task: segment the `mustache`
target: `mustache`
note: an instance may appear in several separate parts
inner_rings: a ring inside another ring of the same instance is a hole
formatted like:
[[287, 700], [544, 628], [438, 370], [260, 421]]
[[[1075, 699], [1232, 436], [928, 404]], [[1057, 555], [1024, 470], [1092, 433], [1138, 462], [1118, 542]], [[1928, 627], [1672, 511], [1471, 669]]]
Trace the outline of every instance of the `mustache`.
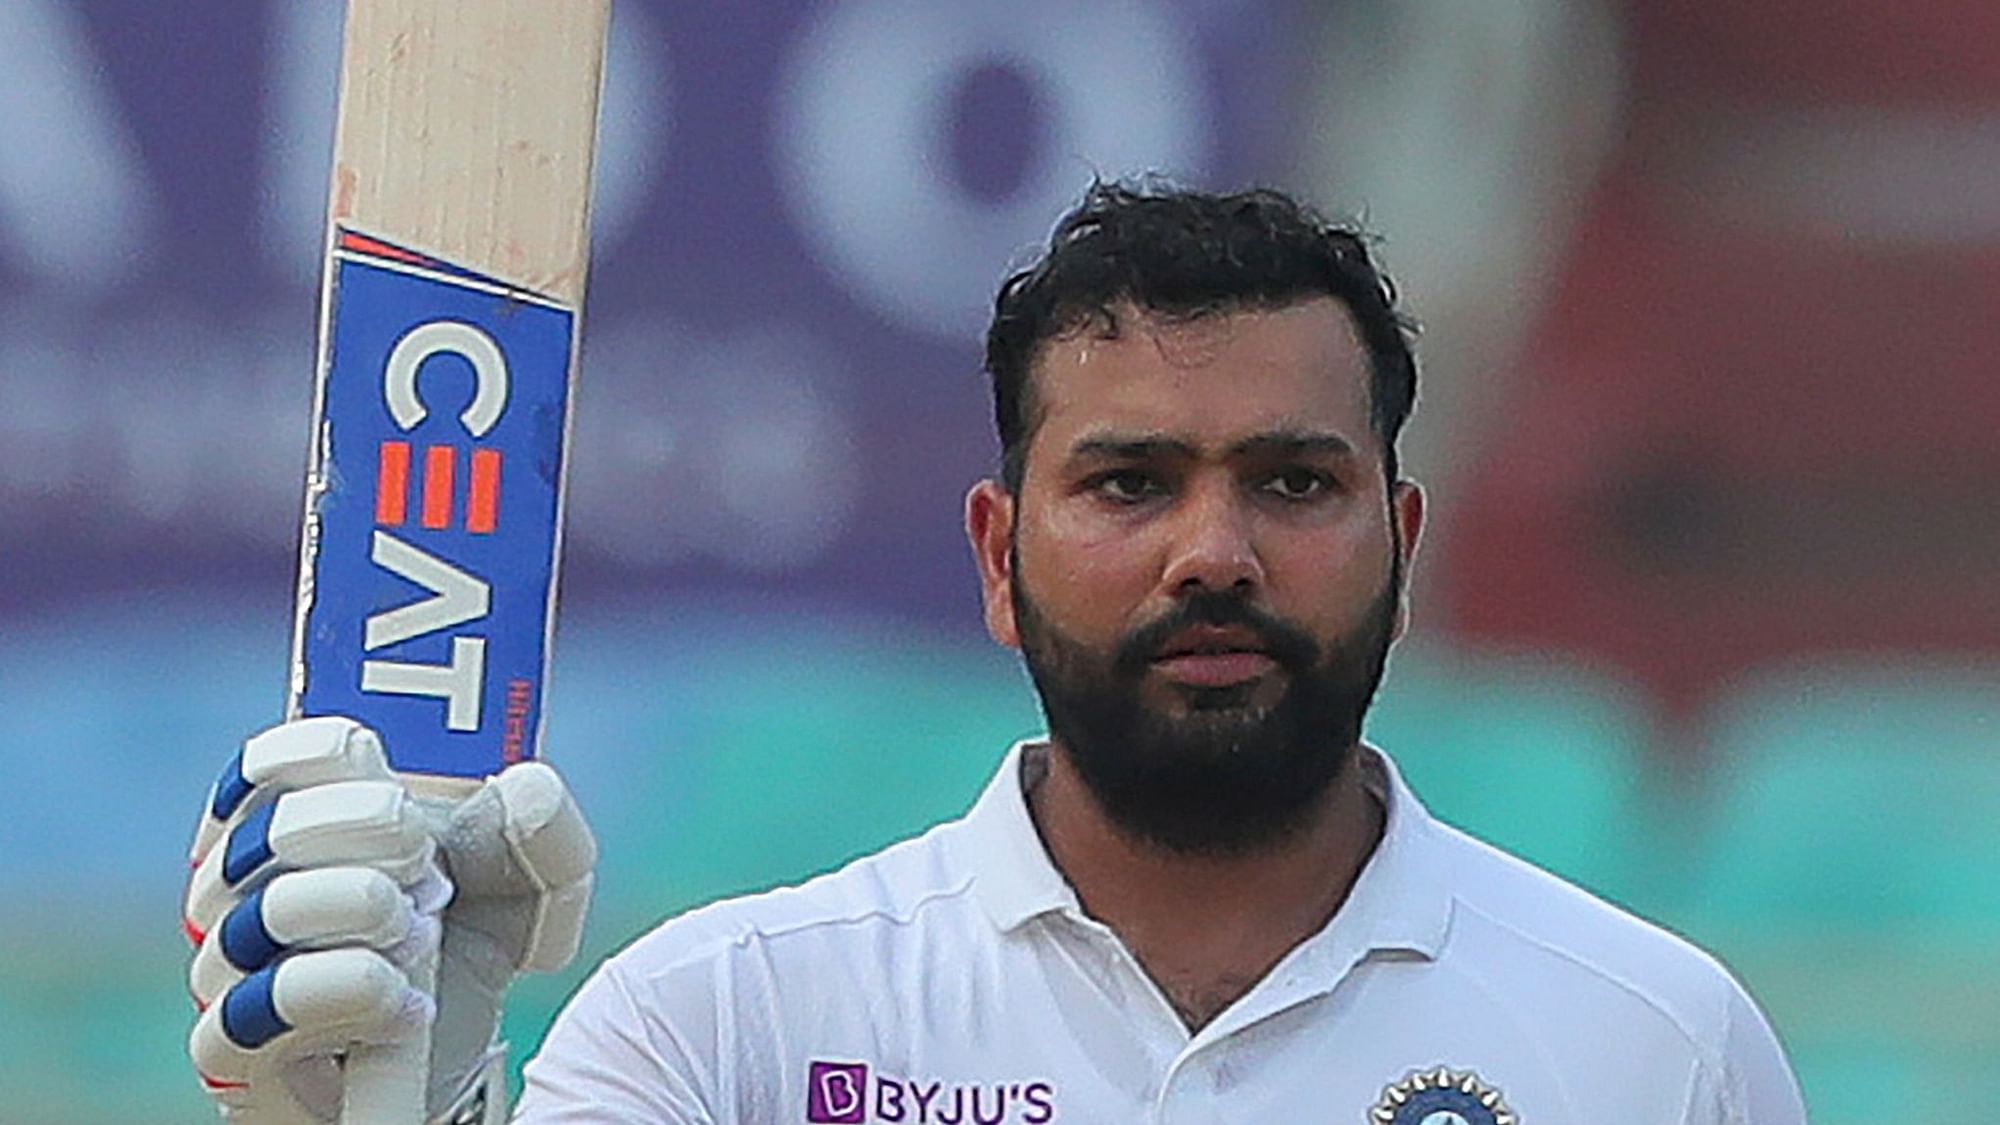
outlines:
[[1119, 645], [1114, 666], [1120, 674], [1132, 678], [1143, 674], [1164, 644], [1174, 635], [1192, 626], [1240, 626], [1256, 633], [1270, 658], [1289, 671], [1312, 666], [1320, 660], [1321, 647], [1307, 631], [1254, 606], [1243, 592], [1232, 590], [1199, 590], [1162, 617], [1131, 632]]

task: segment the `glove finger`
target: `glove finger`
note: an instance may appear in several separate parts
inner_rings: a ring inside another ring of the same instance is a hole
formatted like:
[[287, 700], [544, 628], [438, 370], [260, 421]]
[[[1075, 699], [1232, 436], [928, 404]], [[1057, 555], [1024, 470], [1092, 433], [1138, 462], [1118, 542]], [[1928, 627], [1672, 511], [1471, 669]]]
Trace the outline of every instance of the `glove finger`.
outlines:
[[323, 716], [292, 721], [267, 729], [248, 739], [230, 760], [211, 789], [190, 854], [190, 866], [198, 865], [237, 820], [288, 791], [336, 781], [388, 779], [391, 775], [380, 740], [371, 729], [343, 716]]
[[357, 1045], [390, 1043], [404, 1036], [410, 1028], [433, 1018], [434, 1006], [425, 994], [411, 986], [403, 971], [372, 950], [343, 948], [300, 954], [246, 976], [201, 1013], [189, 1037], [189, 1051], [199, 1075], [218, 1100], [247, 1099], [280, 1102], [286, 1067], [302, 1059], [336, 1054]]
[[[487, 781], [480, 790], [454, 810], [446, 835], [446, 853], [451, 856], [455, 881], [471, 895], [504, 896], [538, 892], [572, 884], [590, 873], [596, 862], [596, 842], [569, 790], [555, 770], [542, 762], [525, 762], [514, 765]], [[474, 847], [462, 860], [459, 844], [496, 839], [504, 843], [504, 850]]]
[[379, 869], [401, 886], [424, 883], [427, 867], [434, 865], [435, 845], [420, 807], [402, 786], [392, 781], [347, 781], [291, 792], [243, 817], [231, 829], [223, 844], [211, 849], [191, 876], [184, 918], [190, 937], [208, 932], [237, 903], [274, 875], [286, 871], [333, 866], [364, 866]]
[[[201, 1075], [205, 1090], [221, 1109], [223, 1119], [230, 1122], [254, 1122], [258, 1125], [328, 1125], [330, 1117], [308, 1110], [288, 1089], [289, 1083], [273, 1076], [254, 1083], [225, 1082]], [[333, 1059], [325, 1059], [323, 1065], [328, 1069], [337, 1069]]]
[[595, 839], [560, 775], [543, 763], [530, 762], [514, 765], [492, 779], [455, 811], [444, 840], [454, 880], [467, 899], [533, 899], [533, 910], [525, 932], [515, 935], [522, 954], [518, 969], [557, 970], [568, 962], [580, 941], [592, 885], [591, 874], [597, 855]]
[[419, 915], [417, 901], [381, 871], [359, 867], [335, 867], [281, 874], [236, 904], [205, 937], [190, 969], [189, 987], [197, 1003], [205, 1006], [241, 979], [295, 952], [355, 945], [388, 952], [410, 937]]

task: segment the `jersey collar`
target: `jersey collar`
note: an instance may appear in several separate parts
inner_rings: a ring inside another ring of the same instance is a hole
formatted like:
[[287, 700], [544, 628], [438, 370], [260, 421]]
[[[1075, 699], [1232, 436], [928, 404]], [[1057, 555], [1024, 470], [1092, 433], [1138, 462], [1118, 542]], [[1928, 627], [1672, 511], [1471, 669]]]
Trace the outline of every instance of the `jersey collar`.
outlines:
[[[1447, 860], [1438, 837], [1441, 828], [1408, 787], [1388, 754], [1364, 745], [1360, 764], [1387, 810], [1383, 837], [1330, 925], [1293, 951], [1304, 961], [1343, 963], [1326, 966], [1339, 975], [1357, 959], [1375, 950], [1403, 950], [1435, 958], [1448, 930], [1453, 897]], [[1038, 740], [1017, 742], [962, 823], [966, 867], [974, 872], [974, 893], [993, 922], [1006, 933], [1046, 913], [1064, 911], [1083, 914], [1078, 898], [1049, 856], [1030, 818], [1022, 780], [1028, 751]]]
[[1047, 853], [1029, 813], [1023, 779], [1029, 748], [1040, 744], [1040, 740], [1023, 740], [1012, 745], [999, 769], [962, 822], [967, 850], [963, 865], [974, 873], [974, 893], [994, 923], [1006, 933], [1043, 914], [1066, 910], [1081, 913], [1081, 903]]

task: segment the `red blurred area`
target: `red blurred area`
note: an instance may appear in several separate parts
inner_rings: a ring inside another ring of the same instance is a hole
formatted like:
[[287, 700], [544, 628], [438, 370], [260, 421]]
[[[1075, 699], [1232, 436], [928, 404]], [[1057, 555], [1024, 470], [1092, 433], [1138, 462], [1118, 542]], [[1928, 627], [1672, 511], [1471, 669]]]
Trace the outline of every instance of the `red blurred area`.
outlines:
[[1742, 670], [1824, 651], [2000, 649], [2000, 190], [2000, 29], [2000, 5], [1962, 0], [1907, 4], [1759, 0], [1753, 3], [1633, 3], [1627, 13], [1628, 107], [1624, 134], [1589, 202], [1554, 294], [1508, 384], [1506, 415], [1461, 489], [1465, 503], [1437, 585], [1458, 634], [1484, 643], [1546, 645], [1608, 660], [1651, 687], [1669, 714], [1687, 715]]
[[2000, 90], [2000, 5], [1983, 0], [1630, 0], [1622, 6], [1628, 31], [1628, 54], [1641, 101], [1667, 88], [1700, 89], [1724, 99], [1801, 99], [1887, 103], [1992, 102]]

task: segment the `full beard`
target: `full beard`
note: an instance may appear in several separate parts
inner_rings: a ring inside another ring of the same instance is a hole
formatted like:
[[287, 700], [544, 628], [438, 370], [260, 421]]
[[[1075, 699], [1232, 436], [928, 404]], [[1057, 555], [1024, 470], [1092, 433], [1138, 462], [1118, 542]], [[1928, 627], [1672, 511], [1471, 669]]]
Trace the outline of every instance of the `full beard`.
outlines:
[[[1356, 628], [1323, 646], [1300, 628], [1259, 610], [1236, 591], [1203, 591], [1181, 602], [1173, 612], [1130, 633], [1108, 654], [1068, 637], [1044, 618], [1020, 580], [1017, 559], [1011, 591], [1026, 664], [1042, 701], [1050, 732], [1112, 823], [1127, 834], [1177, 854], [1221, 858], [1258, 853], [1280, 845], [1302, 831], [1353, 757], [1391, 645], [1401, 582], [1400, 559]], [[1145, 701], [1145, 679], [1163, 642], [1189, 625], [1242, 625], [1256, 631], [1286, 683], [1277, 701], [1259, 705], [1254, 683], [1215, 688], [1171, 685], [1185, 707], [1171, 714]]]

